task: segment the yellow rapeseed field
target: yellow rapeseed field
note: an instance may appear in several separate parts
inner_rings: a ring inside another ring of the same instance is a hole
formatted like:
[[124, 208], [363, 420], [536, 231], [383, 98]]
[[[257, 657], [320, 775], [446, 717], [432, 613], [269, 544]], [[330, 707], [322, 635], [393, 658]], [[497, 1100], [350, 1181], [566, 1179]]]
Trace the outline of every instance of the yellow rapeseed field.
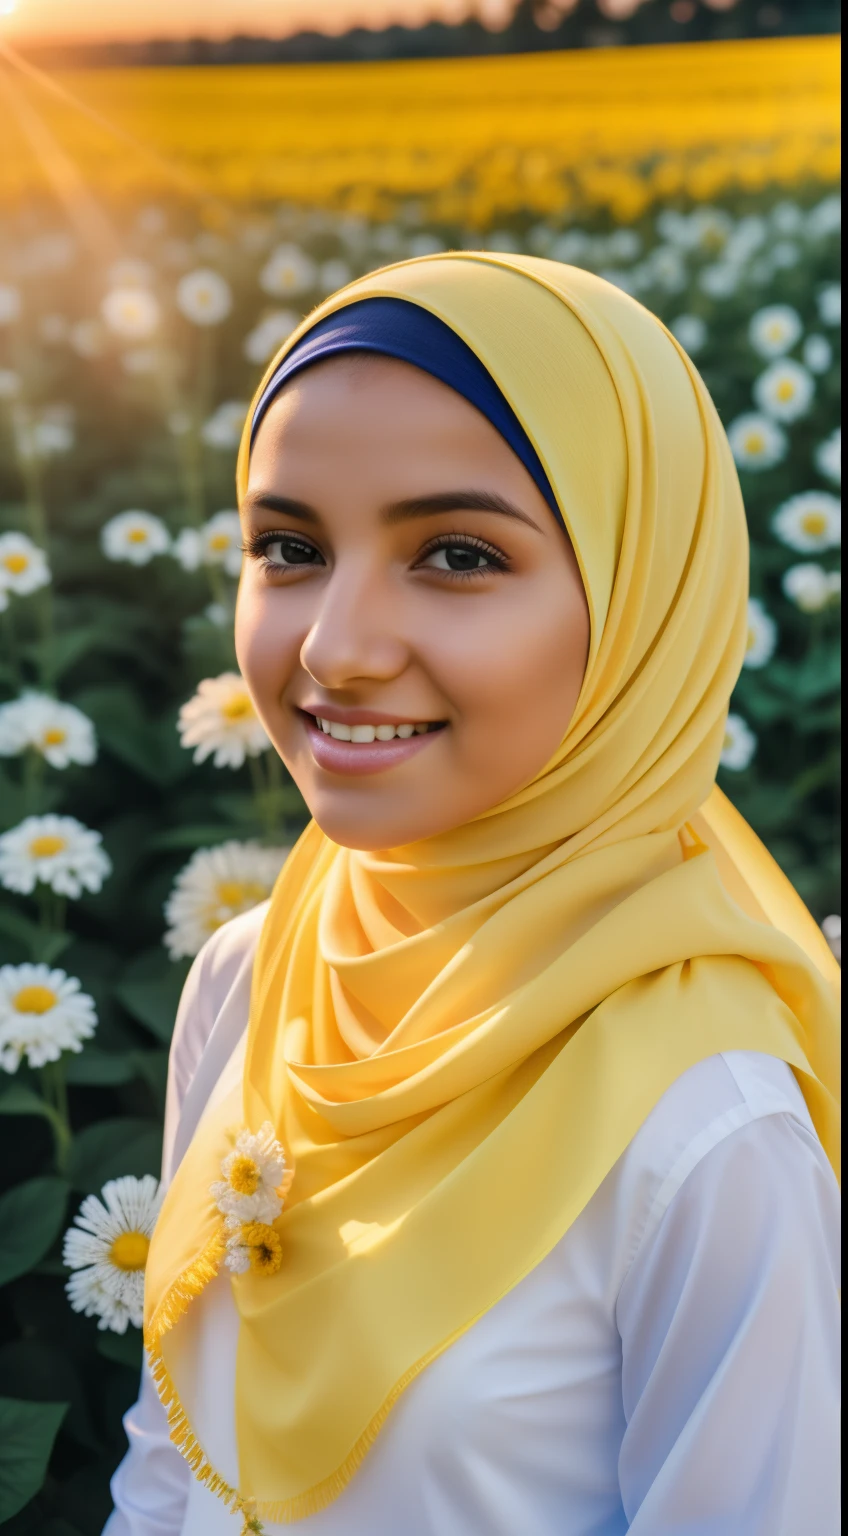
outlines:
[[701, 200], [728, 189], [835, 179], [839, 165], [839, 50], [835, 37], [806, 38], [475, 59], [361, 64], [75, 71], [48, 79], [4, 67], [9, 122], [0, 173], [0, 199], [17, 200], [47, 178], [55, 189], [82, 182], [100, 195], [132, 198], [176, 187], [225, 202], [271, 198], [380, 216], [400, 199], [421, 198], [431, 217], [482, 225], [519, 207], [545, 214], [570, 202], [609, 207], [617, 218], [635, 218], [650, 202], [682, 192]]

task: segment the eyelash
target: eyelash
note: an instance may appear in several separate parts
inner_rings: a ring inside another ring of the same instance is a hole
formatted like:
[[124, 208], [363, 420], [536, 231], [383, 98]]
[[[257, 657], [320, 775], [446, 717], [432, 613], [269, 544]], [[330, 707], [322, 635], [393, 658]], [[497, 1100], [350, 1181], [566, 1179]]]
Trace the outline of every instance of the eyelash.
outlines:
[[[487, 557], [489, 564], [475, 570], [463, 571], [440, 571], [441, 575], [453, 580], [465, 580], [478, 578], [492, 571], [505, 572], [511, 570], [511, 564], [505, 553], [497, 547], [473, 535], [462, 533], [445, 534], [435, 537], [420, 551], [415, 567], [419, 569], [426, 558], [441, 549], [459, 546], [474, 550]], [[265, 552], [272, 544], [283, 540], [288, 544], [304, 550], [320, 553], [315, 545], [299, 536], [283, 531], [271, 531], [249, 537], [241, 550], [249, 558], [260, 560], [265, 575], [278, 575], [284, 570], [296, 569], [296, 566], [283, 567], [265, 557]], [[301, 568], [310, 569], [311, 562], [304, 562]]]

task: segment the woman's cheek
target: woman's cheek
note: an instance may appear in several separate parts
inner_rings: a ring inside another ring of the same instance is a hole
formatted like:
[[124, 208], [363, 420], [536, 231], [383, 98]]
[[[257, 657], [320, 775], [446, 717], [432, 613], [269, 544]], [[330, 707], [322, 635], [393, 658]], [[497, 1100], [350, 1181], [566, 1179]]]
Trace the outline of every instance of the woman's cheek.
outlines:
[[280, 594], [271, 587], [261, 588], [255, 578], [247, 577], [240, 585], [236, 612], [235, 633], [236, 653], [240, 669], [260, 710], [264, 713], [278, 702], [296, 666], [299, 649], [297, 635], [293, 632], [291, 607], [280, 601]]

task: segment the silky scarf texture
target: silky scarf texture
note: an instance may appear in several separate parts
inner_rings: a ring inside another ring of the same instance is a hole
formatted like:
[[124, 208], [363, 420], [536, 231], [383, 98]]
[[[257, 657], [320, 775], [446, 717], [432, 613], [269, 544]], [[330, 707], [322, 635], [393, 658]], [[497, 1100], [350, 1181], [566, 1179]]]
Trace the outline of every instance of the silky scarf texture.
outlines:
[[[270, 365], [257, 399], [288, 349], [321, 317], [369, 295], [402, 297], [442, 318], [483, 361], [527, 432], [555, 492], [583, 574], [591, 615], [590, 659], [576, 711], [560, 748], [529, 785], [472, 823], [410, 847], [369, 854], [338, 848], [310, 824], [276, 885], [256, 958], [242, 1089], [204, 1116], [165, 1199], [147, 1263], [145, 1338], [175, 1438], [198, 1474], [247, 1516], [294, 1522], [325, 1506], [346, 1486], [404, 1386], [555, 1247], [670, 1084], [697, 1061], [722, 1050], [762, 1050], [792, 1065], [832, 1163], [838, 1156], [836, 967], [815, 924], [759, 841], [714, 787], [729, 701], [746, 645], [747, 539], [739, 486], [724, 432], [697, 372], [660, 323], [633, 300], [592, 275], [542, 259], [459, 252], [403, 263], [361, 279], [319, 307]], [[230, 1487], [209, 1465], [192, 1432], [186, 1310], [221, 1264], [220, 1220], [208, 1190], [238, 1128], [271, 1121], [296, 1171], [277, 1229], [284, 1254], [279, 1273], [232, 1280], [240, 1320], [236, 1398], [239, 1488]], [[247, 485], [249, 421], [237, 471], [240, 496]]]

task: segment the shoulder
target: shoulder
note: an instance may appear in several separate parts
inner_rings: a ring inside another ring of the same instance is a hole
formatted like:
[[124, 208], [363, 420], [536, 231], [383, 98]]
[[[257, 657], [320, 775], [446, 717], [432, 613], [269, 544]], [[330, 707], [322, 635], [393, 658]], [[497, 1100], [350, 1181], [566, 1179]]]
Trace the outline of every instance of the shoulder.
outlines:
[[633, 1139], [610, 1176], [610, 1192], [618, 1218], [618, 1278], [624, 1279], [636, 1257], [658, 1230], [667, 1211], [685, 1189], [688, 1197], [711, 1206], [719, 1184], [724, 1191], [723, 1199], [732, 1201], [734, 1186], [749, 1191], [754, 1184], [764, 1202], [774, 1198], [792, 1199], [785, 1184], [787, 1160], [799, 1186], [811, 1177], [836, 1185], [795, 1077], [785, 1061], [759, 1053], [739, 1051], [708, 1057], [684, 1073], [664, 1094]]
[[209, 938], [194, 960], [184, 985], [172, 1039], [170, 1068], [177, 1095], [181, 1099], [194, 1075], [215, 1025], [228, 1003], [245, 997], [245, 1025], [254, 957], [269, 903], [266, 901], [224, 924]]

